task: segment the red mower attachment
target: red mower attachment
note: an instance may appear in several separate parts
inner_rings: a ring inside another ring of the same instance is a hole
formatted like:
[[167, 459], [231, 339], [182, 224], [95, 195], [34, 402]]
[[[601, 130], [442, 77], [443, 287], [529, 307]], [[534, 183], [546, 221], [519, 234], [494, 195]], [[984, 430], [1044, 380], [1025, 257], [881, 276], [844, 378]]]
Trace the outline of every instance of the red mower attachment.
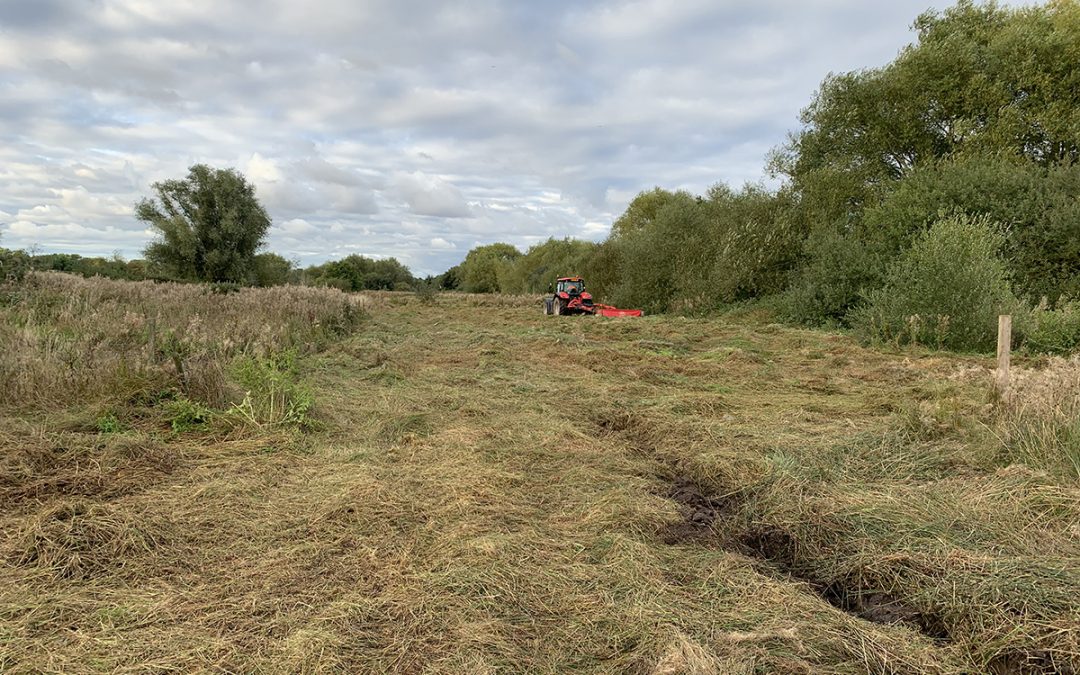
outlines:
[[594, 314], [607, 317], [641, 317], [644, 311], [637, 309], [621, 309], [606, 305], [596, 304], [594, 307]]

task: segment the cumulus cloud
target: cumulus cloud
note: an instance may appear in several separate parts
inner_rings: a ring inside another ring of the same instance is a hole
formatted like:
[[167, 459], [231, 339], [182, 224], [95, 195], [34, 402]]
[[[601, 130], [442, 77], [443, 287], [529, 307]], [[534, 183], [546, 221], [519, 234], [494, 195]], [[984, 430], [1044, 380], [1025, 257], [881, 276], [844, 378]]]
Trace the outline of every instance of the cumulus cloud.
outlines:
[[404, 200], [412, 214], [452, 218], [463, 218], [472, 214], [462, 194], [455, 186], [438, 177], [424, 174], [418, 171], [408, 174], [399, 175], [394, 182], [397, 194]]
[[912, 38], [907, 26], [928, 4], [943, 8], [952, 0], [903, 0], [889, 4], [839, 0], [733, 2], [640, 0], [532, 3], [507, 0], [466, 0], [435, 5], [417, 0], [317, 0], [314, 6], [273, 0], [260, 7], [258, 31], [250, 31], [250, 6], [238, 0], [68, 2], [0, 0], [0, 230], [2, 245], [137, 256], [149, 237], [131, 209], [156, 181], [181, 177], [194, 162], [241, 169], [252, 181], [276, 223], [268, 242], [278, 253], [310, 263], [354, 252], [400, 259], [419, 273], [438, 273], [459, 261], [474, 242], [506, 241], [522, 248], [551, 236], [599, 238], [636, 192], [657, 185], [701, 191], [719, 180], [736, 184], [760, 178], [764, 155], [797, 124], [797, 115], [827, 73], [886, 63]]
[[300, 236], [316, 232], [317, 228], [309, 222], [300, 218], [295, 218], [284, 222], [275, 228], [283, 234], [293, 236]]

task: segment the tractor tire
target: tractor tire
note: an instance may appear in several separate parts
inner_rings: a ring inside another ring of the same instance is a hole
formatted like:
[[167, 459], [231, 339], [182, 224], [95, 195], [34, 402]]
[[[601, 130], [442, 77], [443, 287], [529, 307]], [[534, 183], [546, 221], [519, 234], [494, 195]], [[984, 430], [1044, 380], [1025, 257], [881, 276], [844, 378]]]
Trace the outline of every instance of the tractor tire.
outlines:
[[552, 305], [553, 315], [559, 316], [563, 314], [561, 302], [557, 299], [554, 299]]
[[549, 297], [544, 300], [544, 315], [552, 315], [552, 301]]

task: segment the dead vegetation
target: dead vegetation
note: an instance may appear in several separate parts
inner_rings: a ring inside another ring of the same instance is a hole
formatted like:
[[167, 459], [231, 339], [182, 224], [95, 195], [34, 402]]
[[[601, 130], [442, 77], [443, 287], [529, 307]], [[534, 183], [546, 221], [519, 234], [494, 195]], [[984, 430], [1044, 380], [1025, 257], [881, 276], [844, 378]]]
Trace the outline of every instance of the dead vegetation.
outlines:
[[999, 436], [1006, 456], [1025, 465], [1067, 475], [1080, 479], [1080, 355], [1068, 359], [1052, 356], [1042, 369], [1020, 369], [1017, 374], [1012, 397], [1002, 406]]
[[[635, 320], [548, 320], [526, 299], [381, 294], [368, 301], [370, 316], [354, 335], [328, 338], [296, 360], [293, 384], [311, 393], [317, 425], [172, 428], [154, 397], [82, 398], [0, 402], [0, 645], [0, 670], [12, 672], [178, 670], [325, 672], [954, 673], [1069, 673], [1080, 665], [1080, 491], [1077, 474], [1055, 455], [1071, 409], [1067, 362], [1022, 362], [1036, 377], [1066, 383], [1015, 398], [1010, 409], [990, 404], [987, 362], [932, 353], [866, 351], [844, 336], [768, 325], [670, 317]], [[1019, 435], [1043, 418], [1053, 422], [1054, 435]], [[8, 306], [1, 331], [28, 315]], [[1019, 437], [1040, 450], [1022, 454]], [[231, 306], [233, 295], [205, 298]]]
[[113, 281], [101, 278], [88, 279], [60, 273], [32, 273], [22, 283], [0, 286], [0, 307], [5, 315], [0, 327], [0, 404], [45, 409], [68, 403], [176, 386], [192, 399], [219, 405], [231, 398], [226, 370], [233, 359], [241, 356], [264, 357], [286, 351], [312, 352], [354, 329], [361, 317], [368, 298], [334, 290], [303, 287], [247, 288], [228, 293], [216, 293], [211, 287], [187, 284]]

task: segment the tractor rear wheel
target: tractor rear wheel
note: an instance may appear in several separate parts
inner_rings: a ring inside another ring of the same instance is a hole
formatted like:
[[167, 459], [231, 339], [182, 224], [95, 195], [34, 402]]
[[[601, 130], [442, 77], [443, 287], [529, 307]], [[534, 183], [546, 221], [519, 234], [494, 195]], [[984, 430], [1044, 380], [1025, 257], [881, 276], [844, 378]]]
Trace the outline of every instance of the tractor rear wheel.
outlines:
[[556, 298], [554, 299], [552, 304], [553, 314], [557, 316], [562, 314], [562, 306], [560, 300]]
[[552, 301], [549, 297], [544, 300], [544, 308], [543, 306], [544, 315], [552, 315]]

